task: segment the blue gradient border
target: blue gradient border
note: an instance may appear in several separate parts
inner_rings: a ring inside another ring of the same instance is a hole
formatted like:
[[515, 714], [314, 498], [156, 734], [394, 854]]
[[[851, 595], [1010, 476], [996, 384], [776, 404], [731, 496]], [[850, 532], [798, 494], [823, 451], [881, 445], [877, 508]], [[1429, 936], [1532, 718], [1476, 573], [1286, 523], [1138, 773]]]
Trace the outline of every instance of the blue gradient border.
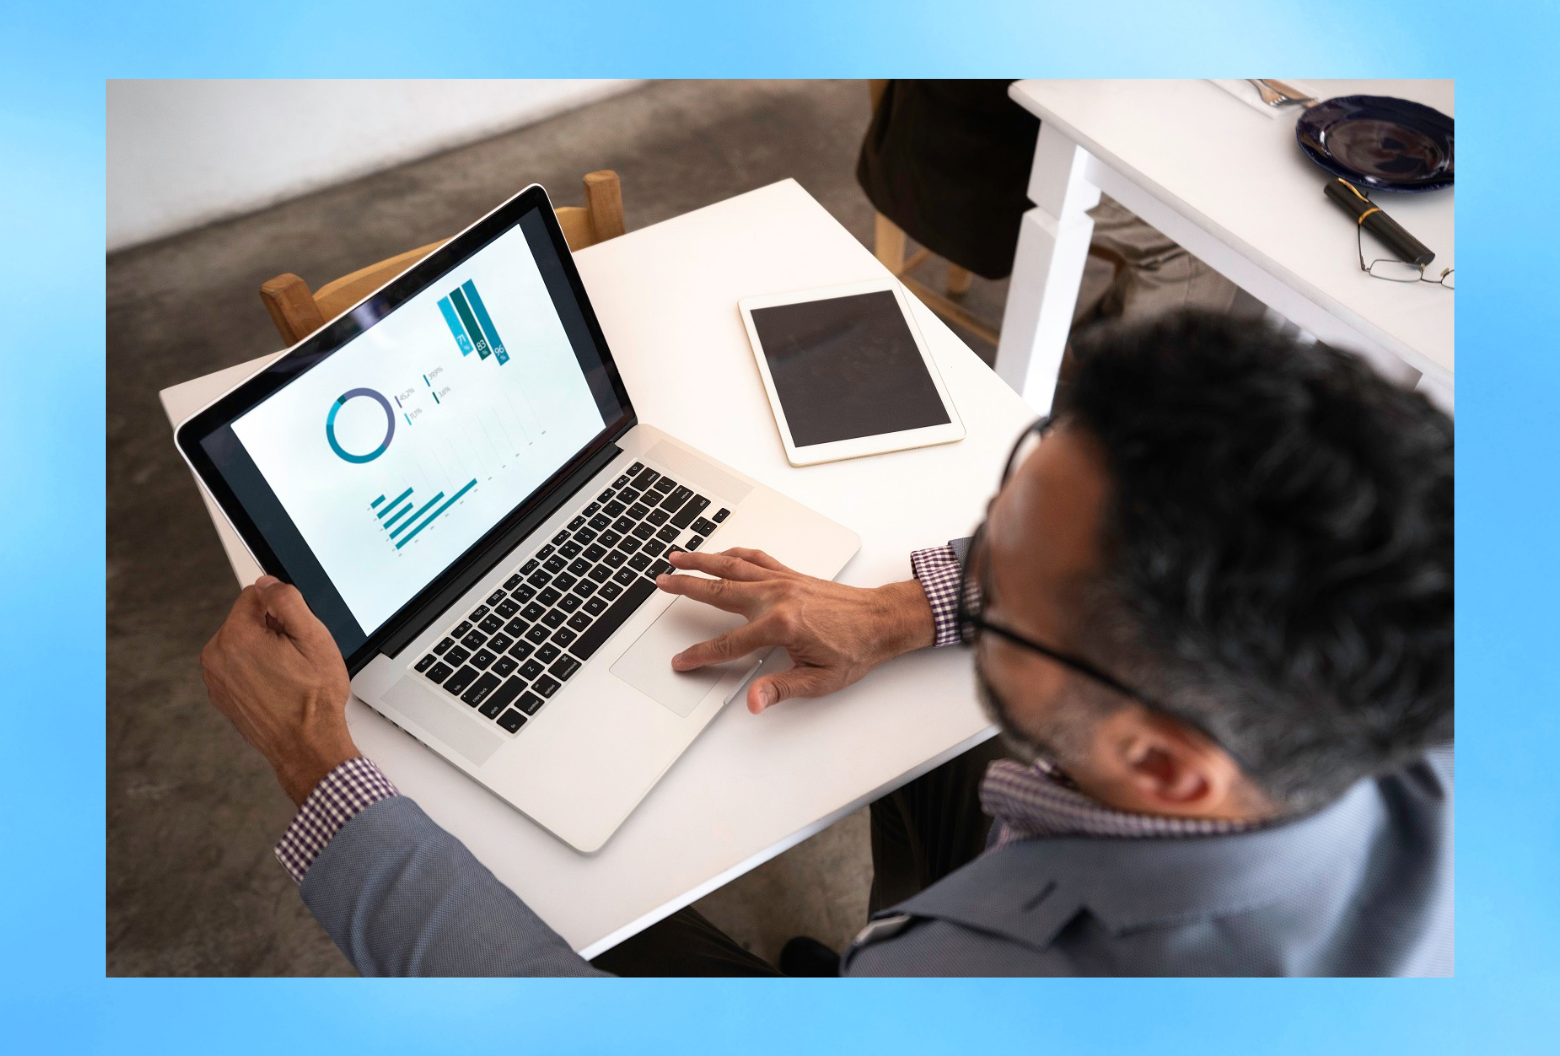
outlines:
[[[1556, 119], [1554, 5], [1317, 0], [1304, 4], [1121, 2], [1109, 4], [800, 1], [790, 4], [599, 2], [589, 9], [510, 3], [420, 5], [390, 0], [283, 9], [188, 3], [7, 5], [0, 13], [0, 235], [7, 401], [0, 422], [6, 516], [0, 520], [0, 647], [6, 684], [0, 795], [5, 921], [0, 930], [0, 1045], [13, 1052], [651, 1052], [950, 1051], [995, 1046], [1075, 1053], [1552, 1053], [1560, 1050], [1560, 793], [1552, 774], [1560, 730], [1556, 635], [1560, 349], [1554, 336]], [[1461, 129], [1459, 383], [1459, 975], [1452, 981], [913, 981], [838, 983], [105, 980], [103, 651], [104, 559], [104, 81], [105, 77], [512, 76], [1202, 76], [1257, 72], [1320, 76], [1456, 76]], [[459, 49], [429, 47], [428, 19], [470, 27]], [[70, 306], [72, 326], [58, 329], [32, 305]]]

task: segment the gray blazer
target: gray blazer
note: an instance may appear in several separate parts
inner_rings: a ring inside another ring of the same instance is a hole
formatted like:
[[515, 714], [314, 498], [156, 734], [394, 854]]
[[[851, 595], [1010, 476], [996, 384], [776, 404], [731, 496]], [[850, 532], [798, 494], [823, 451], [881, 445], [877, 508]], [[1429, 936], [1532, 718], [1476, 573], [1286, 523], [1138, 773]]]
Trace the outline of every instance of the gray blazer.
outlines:
[[[850, 975], [1445, 975], [1452, 970], [1452, 755], [1448, 748], [1401, 772], [1358, 784], [1341, 799], [1313, 815], [1268, 829], [1231, 836], [1178, 839], [1045, 838], [1013, 844], [978, 859], [871, 922], [845, 956], [842, 971]], [[378, 801], [346, 824], [315, 861], [301, 884], [304, 902], [364, 975], [590, 975], [599, 974], [408, 797]]]

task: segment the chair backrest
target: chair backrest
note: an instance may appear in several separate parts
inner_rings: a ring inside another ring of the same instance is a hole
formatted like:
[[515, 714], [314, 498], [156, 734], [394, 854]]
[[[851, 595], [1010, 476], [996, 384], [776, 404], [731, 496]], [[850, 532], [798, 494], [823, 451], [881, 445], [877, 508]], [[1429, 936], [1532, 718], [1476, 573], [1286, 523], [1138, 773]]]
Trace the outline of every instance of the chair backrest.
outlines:
[[[313, 292], [302, 278], [290, 273], [277, 276], [260, 285], [260, 296], [286, 345], [295, 344], [444, 244], [445, 239], [393, 256], [330, 282]], [[584, 176], [585, 207], [557, 207], [556, 214], [571, 252], [625, 233], [620, 180], [612, 170], [600, 170]]]

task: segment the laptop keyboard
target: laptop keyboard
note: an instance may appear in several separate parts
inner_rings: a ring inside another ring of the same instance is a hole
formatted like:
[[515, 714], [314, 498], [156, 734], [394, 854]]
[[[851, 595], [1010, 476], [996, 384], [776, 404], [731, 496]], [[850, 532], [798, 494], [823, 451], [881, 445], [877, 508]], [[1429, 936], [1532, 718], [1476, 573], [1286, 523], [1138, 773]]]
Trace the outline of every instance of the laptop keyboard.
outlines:
[[655, 593], [655, 577], [672, 569], [666, 558], [673, 551], [698, 549], [731, 512], [724, 507], [706, 516], [710, 500], [672, 478], [638, 462], [578, 511], [567, 526], [534, 552], [486, 600], [457, 621], [412, 669], [508, 733], [517, 733], [635, 611]]

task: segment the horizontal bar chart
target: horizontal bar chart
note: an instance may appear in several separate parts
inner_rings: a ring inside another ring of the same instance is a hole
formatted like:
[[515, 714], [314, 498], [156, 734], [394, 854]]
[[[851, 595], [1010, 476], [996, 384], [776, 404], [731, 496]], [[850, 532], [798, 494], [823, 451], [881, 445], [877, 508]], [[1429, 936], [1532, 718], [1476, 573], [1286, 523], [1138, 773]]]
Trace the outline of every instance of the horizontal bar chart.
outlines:
[[383, 493], [370, 503], [370, 509], [377, 510], [376, 517], [398, 550], [415, 538], [422, 530], [439, 517], [476, 485], [477, 481], [473, 479], [448, 498], [442, 489], [425, 501], [413, 495], [414, 488], [409, 487], [387, 502]]

